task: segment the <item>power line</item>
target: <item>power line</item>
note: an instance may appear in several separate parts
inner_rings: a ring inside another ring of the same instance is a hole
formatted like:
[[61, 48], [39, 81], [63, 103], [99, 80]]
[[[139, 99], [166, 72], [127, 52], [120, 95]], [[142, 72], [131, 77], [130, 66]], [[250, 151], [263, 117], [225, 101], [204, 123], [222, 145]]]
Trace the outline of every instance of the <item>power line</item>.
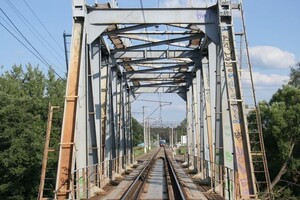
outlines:
[[[46, 65], [47, 65], [43, 60], [42, 61], [40, 57], [39, 57], [29, 48], [20, 40], [17, 38], [18, 37], [14, 35], [5, 25], [0, 22], [0, 25], [7, 31], [18, 41], [29, 51], [39, 60]], [[61, 78], [62, 80], [62, 77], [53, 70], [55, 74]]]
[[58, 53], [58, 51], [43, 37], [41, 35], [33, 26], [15, 6], [8, 0], [6, 0], [6, 1], [11, 8], [16, 14], [24, 23], [26, 27], [30, 30], [41, 43], [43, 46], [55, 59], [57, 61], [62, 65], [63, 65], [57, 58], [49, 49], [45, 44], [46, 43], [56, 54], [60, 56], [61, 59], [63, 59], [60, 53]]
[[[39, 56], [39, 58], [35, 53], [34, 55], [42, 62], [48, 67], [50, 68], [51, 66], [46, 60], [37, 50], [30, 42], [22, 33], [12, 21], [6, 14], [2, 9], [1, 7], [0, 10], [13, 26], [15, 29], [31, 47]], [[1, 24], [8, 32], [12, 34], [11, 30], [10, 32], [1, 22]], [[14, 36], [20, 43], [20, 40], [14, 35]], [[26, 46], [27, 49], [29, 49], [22, 41], [21, 43]], [[54, 70], [55, 74], [56, 74], [61, 78], [63, 77], [59, 76]], [[32, 52], [31, 49], [30, 52]]]
[[17, 38], [18, 37], [14, 35], [5, 25], [0, 22], [0, 25], [7, 31], [18, 41], [28, 50], [38, 59], [46, 65], [47, 64], [43, 62], [45, 61], [43, 61], [30, 49], [20, 40]]
[[47, 63], [48, 66], [49, 64], [45, 59], [36, 49], [31, 43], [23, 34], [12, 21], [6, 14], [2, 9], [1, 7], [0, 9], [1, 11], [4, 15], [9, 21], [17, 31], [23, 38], [31, 47], [40, 57], [45, 63]]
[[164, 103], [168, 105], [171, 105], [173, 103], [171, 102], [164, 101], [158, 100], [159, 101], [154, 100], [140, 99], [136, 99], [136, 101], [143, 101], [148, 102], [159, 103], [161, 103], [159, 104]]
[[39, 18], [31, 8], [28, 4], [26, 0], [23, 0], [26, 5], [28, 8], [36, 18], [46, 31], [57, 45], [62, 51], [63, 49], [59, 44], [55, 38], [53, 36], [48, 30], [41, 20]]
[[[142, 9], [143, 19], [146, 24], [145, 10], [144, 12], [143, 0], [140, 0], [140, 4]], [[149, 39], [148, 28], [147, 27], [145, 28], [146, 34], [146, 36], [149, 43]], [[152, 57], [152, 50], [150, 45], [149, 50], [150, 50], [150, 54]]]
[[5, 22], [6, 22], [6, 24], [12, 29], [10, 30], [15, 30], [13, 31], [17, 32], [14, 28], [7, 20], [8, 19], [3, 18], [0, 14], [0, 18]]

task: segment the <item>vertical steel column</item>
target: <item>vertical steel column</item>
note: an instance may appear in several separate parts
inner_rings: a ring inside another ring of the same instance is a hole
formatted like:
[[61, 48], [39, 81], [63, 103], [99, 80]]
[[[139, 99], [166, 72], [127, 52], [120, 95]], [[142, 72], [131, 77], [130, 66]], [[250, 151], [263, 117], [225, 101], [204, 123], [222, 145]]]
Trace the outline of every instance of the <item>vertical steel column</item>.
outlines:
[[[235, 164], [234, 156], [234, 152], [233, 135], [231, 127], [230, 116], [228, 104], [228, 96], [227, 91], [225, 71], [221, 70], [221, 83], [222, 91], [221, 89], [222, 103], [222, 116], [223, 144], [224, 166], [232, 170], [237, 170], [237, 168]], [[225, 181], [225, 186], [224, 184], [225, 192], [225, 196], [229, 198], [230, 199], [234, 199], [235, 184], [232, 182]], [[225, 69], [224, 68], [224, 65], [222, 60], [220, 64], [221, 69]], [[228, 178], [230, 175], [227, 173]]]
[[[122, 137], [121, 144], [122, 154], [124, 158], [122, 162], [122, 166], [124, 170], [125, 168], [125, 166], [128, 162], [127, 158], [128, 160], [127, 153], [128, 155], [127, 148], [127, 132], [126, 127], [127, 117], [126, 106], [127, 102], [126, 93], [126, 89], [123, 75], [120, 76], [121, 86], [121, 90], [120, 88], [121, 96], [121, 100], [120, 104], [121, 108], [121, 121], [120, 119], [121, 127], [121, 133]], [[126, 155], [126, 160], [125, 158]]]
[[93, 100], [92, 104], [93, 114], [94, 127], [95, 137], [95, 145], [94, 147], [97, 152], [93, 152], [97, 154], [97, 158], [98, 162], [101, 162], [102, 145], [101, 130], [101, 95], [100, 91], [101, 85], [101, 70], [102, 58], [100, 38], [98, 38], [90, 44], [89, 52], [90, 78], [91, 80], [90, 84], [92, 88]]
[[202, 75], [201, 70], [200, 68], [197, 72], [198, 81], [199, 90], [198, 88], [199, 94], [199, 103], [200, 101], [199, 112], [200, 130], [200, 151], [201, 165], [200, 163], [201, 172], [205, 173], [204, 172], [206, 168], [205, 169], [204, 161], [206, 157], [206, 146], [205, 138], [207, 134], [206, 135], [205, 120], [205, 115], [204, 117], [205, 112], [204, 108], [205, 104], [204, 95], [203, 76]]
[[[108, 71], [109, 67], [108, 64], [108, 60], [107, 58], [102, 61], [101, 60], [100, 79], [100, 116], [101, 124], [100, 128], [101, 132], [100, 131], [101, 137], [101, 142], [102, 140], [101, 147], [101, 153], [100, 157], [101, 162], [105, 162], [104, 161], [109, 159], [110, 156], [107, 156], [106, 148], [107, 128], [107, 119], [108, 113], [107, 115], [108, 109], [108, 91], [109, 93], [108, 86], [109, 79], [108, 76]], [[103, 165], [103, 170], [105, 167], [105, 165]]]
[[193, 77], [192, 80], [192, 84], [191, 86], [192, 90], [191, 95], [192, 105], [191, 103], [192, 109], [192, 124], [193, 142], [193, 147], [194, 165], [193, 163], [194, 169], [197, 169], [197, 158], [198, 154], [197, 149], [198, 143], [197, 141], [199, 133], [198, 131], [198, 127], [197, 118], [198, 118], [197, 111], [197, 94], [196, 81], [197, 81], [196, 77]]
[[113, 89], [116, 89], [116, 67], [114, 67], [110, 65], [109, 68], [109, 73], [108, 71], [109, 78], [108, 91], [109, 89], [108, 102], [108, 109], [109, 107], [108, 113], [109, 117], [108, 115], [108, 133], [110, 142], [108, 146], [107, 144], [107, 151], [108, 149], [111, 153], [111, 159], [115, 159], [117, 157], [116, 140], [116, 124], [114, 100], [114, 96], [116, 95], [116, 91]]
[[117, 173], [119, 173], [120, 167], [120, 161], [121, 153], [120, 142], [121, 138], [120, 131], [120, 109], [119, 105], [120, 97], [120, 93], [119, 89], [120, 83], [118, 79], [118, 74], [117, 67], [115, 66], [111, 69], [113, 69], [112, 86], [112, 94], [113, 118], [113, 126], [111, 127], [114, 131], [115, 135], [114, 139], [115, 141], [115, 146], [113, 146], [111, 147], [116, 149], [116, 169]]
[[253, 174], [251, 171], [251, 166], [250, 157], [247, 145], [248, 144], [246, 135], [246, 131], [247, 127], [243, 118], [244, 117], [243, 110], [244, 103], [242, 98], [240, 84], [239, 71], [235, 49], [234, 38], [234, 34], [232, 20], [231, 1], [227, 0], [219, 0], [219, 9], [220, 25], [221, 39], [223, 51], [224, 61], [225, 74], [227, 86], [228, 100], [228, 104], [230, 112], [231, 126], [232, 131], [234, 135], [235, 157], [238, 172], [239, 180], [239, 187], [241, 198], [256, 198], [256, 189], [254, 183], [254, 179]]
[[123, 117], [124, 119], [123, 112], [123, 102], [122, 104], [123, 98], [123, 92], [122, 87], [123, 89], [122, 76], [118, 68], [117, 67], [116, 76], [116, 103], [117, 109], [116, 113], [117, 117], [116, 119], [117, 121], [116, 130], [117, 128], [118, 142], [119, 153], [118, 157], [119, 163], [118, 168], [119, 166], [119, 172], [122, 173], [121, 171], [123, 170], [124, 162], [124, 146], [123, 127]]
[[127, 103], [126, 101], [127, 117], [127, 121], [126, 125], [127, 135], [126, 135], [128, 139], [127, 144], [127, 148], [130, 155], [130, 163], [132, 163], [134, 162], [133, 151], [133, 139], [132, 124], [131, 107], [131, 101], [130, 88], [129, 90], [128, 85], [126, 85], [126, 95]]
[[222, 149], [223, 143], [222, 130], [222, 126], [221, 99], [222, 99], [221, 95], [220, 64], [219, 65], [217, 46], [213, 43], [209, 43], [209, 60], [210, 82], [211, 93], [212, 107], [212, 114], [213, 142], [214, 146], [213, 153], [214, 170], [213, 168], [214, 173], [213, 177], [214, 177], [216, 187], [217, 187], [219, 192], [222, 194], [223, 190], [223, 186], [222, 182], [223, 172], [221, 166], [223, 166], [223, 153]]
[[209, 67], [207, 58], [204, 57], [202, 60], [202, 75], [203, 79], [204, 97], [205, 110], [206, 126], [207, 136], [206, 136], [208, 141], [207, 148], [206, 146], [208, 153], [207, 153], [209, 156], [209, 161], [212, 162], [213, 160], [213, 131], [212, 126], [211, 101], [212, 103], [211, 99], [210, 82], [210, 78], [209, 80], [210, 74]]
[[203, 164], [204, 156], [204, 143], [203, 139], [204, 133], [203, 128], [203, 120], [204, 122], [203, 115], [203, 105], [202, 90], [202, 86], [201, 82], [202, 82], [200, 66], [196, 71], [196, 97], [197, 105], [196, 110], [197, 116], [196, 121], [197, 119], [197, 133], [196, 137], [197, 145], [197, 155], [199, 158], [199, 162], [197, 166], [197, 170], [202, 173], [202, 172], [204, 168]]
[[71, 50], [70, 67], [68, 74], [68, 78], [66, 92], [64, 113], [62, 130], [59, 157], [58, 166], [55, 195], [57, 199], [65, 199], [69, 198], [69, 194], [71, 191], [70, 184], [72, 165], [73, 158], [74, 136], [76, 116], [76, 112], [78, 92], [78, 85], [79, 79], [80, 65], [82, 50], [82, 45], [83, 41], [82, 39], [84, 23], [84, 19], [79, 17], [74, 19]]
[[[215, 116], [216, 122], [215, 127], [215, 135], [216, 133], [215, 140], [216, 147], [215, 154], [215, 162], [221, 165], [224, 165], [224, 157], [223, 146], [223, 142], [222, 115], [222, 92], [221, 73], [221, 66], [220, 59], [217, 59], [216, 66], [216, 83], [215, 81], [216, 87], [216, 107]], [[216, 55], [219, 55], [219, 52], [216, 48]]]
[[187, 139], [186, 137], [187, 143], [186, 148], [187, 156], [186, 163], [187, 161], [187, 166], [189, 166], [189, 164], [190, 158], [189, 160], [190, 154], [190, 141], [191, 139], [189, 133], [190, 135], [190, 131], [189, 127], [190, 123], [189, 114], [190, 110], [189, 109], [189, 99], [188, 95], [189, 91], [187, 87], [186, 96], [186, 135]]
[[[87, 151], [88, 157], [87, 155], [88, 161], [88, 166], [91, 165], [97, 164], [99, 162], [98, 155], [98, 148], [96, 132], [96, 119], [95, 115], [96, 115], [95, 109], [95, 105], [94, 100], [98, 98], [96, 98], [94, 93], [96, 85], [93, 84], [94, 75], [92, 70], [93, 66], [91, 65], [91, 61], [88, 59], [87, 62], [87, 94], [88, 92], [87, 99], [87, 112], [88, 110], [87, 117], [87, 137], [88, 141], [87, 146]], [[93, 171], [89, 171], [90, 173], [94, 173]], [[88, 56], [85, 57], [88, 58], [90, 57]]]
[[200, 129], [202, 136], [201, 138], [200, 138], [202, 142], [203, 160], [203, 169], [202, 171], [205, 178], [209, 178], [209, 177], [211, 173], [210, 168], [211, 166], [209, 161], [210, 161], [209, 141], [208, 136], [209, 135], [208, 130], [208, 126], [206, 114], [206, 103], [205, 86], [204, 82], [206, 81], [205, 76], [207, 76], [203, 74], [203, 60], [202, 58], [201, 73], [201, 82], [200, 87], [201, 91], [200, 96], [201, 100], [200, 115], [201, 129]]
[[[192, 164], [191, 165], [189, 168], [193, 170], [194, 168], [194, 141], [193, 128], [192, 124], [193, 124], [192, 108], [193, 110], [192, 103], [192, 93], [193, 95], [192, 87], [192, 83], [188, 84], [190, 85], [187, 92], [187, 102], [186, 100], [187, 106], [187, 137], [188, 155], [188, 165]], [[188, 80], [191, 82], [192, 82], [192, 80]]]

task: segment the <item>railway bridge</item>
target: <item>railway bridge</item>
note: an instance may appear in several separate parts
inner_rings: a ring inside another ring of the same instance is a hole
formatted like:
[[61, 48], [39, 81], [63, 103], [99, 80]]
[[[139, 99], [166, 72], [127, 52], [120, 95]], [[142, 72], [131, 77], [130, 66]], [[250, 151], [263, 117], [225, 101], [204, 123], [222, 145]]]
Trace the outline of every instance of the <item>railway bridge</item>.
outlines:
[[122, 173], [133, 161], [131, 118], [131, 102], [139, 93], [177, 93], [186, 103], [187, 133], [187, 155], [184, 163], [191, 169], [197, 171], [196, 177], [210, 181], [213, 189], [217, 189], [225, 199], [257, 199], [261, 195], [269, 196], [269, 186], [270, 182], [261, 129], [259, 111], [256, 103], [244, 20], [242, 3], [236, 0], [226, 0], [210, 1], [198, 7], [172, 8], [119, 8], [116, 0], [106, 4], [86, 5], [85, 0], [73, 0], [73, 24], [70, 59], [58, 164], [55, 194], [55, 199], [87, 199], [93, 196], [92, 192], [94, 188], [102, 188], [115, 177], [115, 172]]

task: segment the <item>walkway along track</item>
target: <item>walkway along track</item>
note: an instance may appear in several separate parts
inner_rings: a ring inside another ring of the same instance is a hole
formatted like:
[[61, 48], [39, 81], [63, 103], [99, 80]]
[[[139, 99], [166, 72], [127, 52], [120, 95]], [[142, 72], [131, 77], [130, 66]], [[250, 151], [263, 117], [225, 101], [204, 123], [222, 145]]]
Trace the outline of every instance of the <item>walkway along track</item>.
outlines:
[[174, 170], [170, 159], [167, 154], [166, 148], [160, 148], [158, 152], [154, 154], [154, 155], [148, 162], [130, 186], [123, 195], [121, 199], [123, 200], [136, 199], [175, 199], [177, 200], [186, 199], [184, 193], [176, 176], [175, 170]]

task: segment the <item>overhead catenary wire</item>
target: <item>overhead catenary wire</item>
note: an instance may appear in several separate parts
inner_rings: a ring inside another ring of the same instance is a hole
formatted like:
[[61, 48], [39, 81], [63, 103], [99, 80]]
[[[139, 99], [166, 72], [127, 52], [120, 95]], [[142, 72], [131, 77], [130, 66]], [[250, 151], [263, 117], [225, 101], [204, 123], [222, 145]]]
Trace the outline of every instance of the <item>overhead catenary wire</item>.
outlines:
[[17, 34], [17, 32], [11, 24], [12, 23], [8, 23], [10, 22], [6, 20], [8, 19], [3, 18], [0, 14], [0, 18], [9, 26], [11, 31], [15, 31]]
[[63, 50], [62, 45], [61, 47], [57, 41], [49, 31], [43, 23], [32, 9], [30, 5], [28, 4], [26, 0], [23, 0], [26, 5], [28, 8], [36, 18], [45, 30], [53, 40], [60, 49]]
[[[62, 59], [63, 59], [62, 55], [44, 38], [35, 28], [26, 18], [9, 0], [6, 0], [6, 1], [10, 7], [15, 13], [23, 22], [24, 24], [30, 31], [41, 43], [44, 48], [52, 55], [54, 59], [62, 65], [63, 65], [61, 61], [50, 51], [48, 47], [50, 47], [53, 51], [54, 52]], [[46, 43], [47, 45], [44, 44]]]
[[[14, 28], [17, 33], [24, 39], [33, 50], [33, 52], [31, 49], [30, 52], [36, 57], [44, 64], [48, 67], [51, 68], [51, 66], [43, 56], [41, 54], [31, 43], [18, 28], [5, 12], [4, 12], [2, 8], [0, 8], [0, 10], [3, 14], [8, 20]], [[29, 50], [29, 47], [22, 42], [21, 41], [21, 40], [17, 38], [17, 36], [12, 33], [5, 25], [1, 23], [1, 26], [5, 28], [10, 34], [14, 36], [14, 38], [18, 40], [24, 46]], [[62, 78], [58, 73], [54, 70], [55, 74]], [[52, 67], [56, 68], [57, 67], [53, 66]], [[34, 50], [35, 53], [33, 53]]]
[[45, 62], [48, 66], [49, 64], [46, 60], [37, 50], [31, 43], [18, 28], [12, 21], [8, 16], [2, 9], [1, 7], [0, 10], [9, 21], [13, 26], [15, 29], [23, 38], [31, 47], [40, 57], [44, 62], [44, 64]]
[[19, 40], [17, 36], [12, 33], [5, 25], [0, 22], [0, 25], [9, 33], [19, 42], [28, 50], [38, 59], [46, 65], [46, 62], [45, 64], [43, 60], [42, 60], [29, 48], [20, 40]]
[[[146, 24], [146, 19], [144, 10], [143, 1], [144, 0], [140, 0], [140, 4], [142, 9], [143, 19]], [[149, 38], [148, 29], [149, 28], [145, 27], [146, 36], [148, 41], [149, 41]], [[152, 50], [150, 46], [149, 48], [150, 52], [151, 56], [152, 56]]]
[[[5, 25], [0, 22], [0, 25], [8, 32], [19, 42], [29, 51], [33, 54], [36, 58], [46, 65], [48, 64], [46, 63], [44, 63], [44, 61], [38, 56], [27, 46], [20, 40], [19, 41], [18, 37], [13, 34]], [[56, 70], [53, 70], [55, 74], [61, 78], [62, 80], [62, 78], [59, 74], [54, 71]]]

